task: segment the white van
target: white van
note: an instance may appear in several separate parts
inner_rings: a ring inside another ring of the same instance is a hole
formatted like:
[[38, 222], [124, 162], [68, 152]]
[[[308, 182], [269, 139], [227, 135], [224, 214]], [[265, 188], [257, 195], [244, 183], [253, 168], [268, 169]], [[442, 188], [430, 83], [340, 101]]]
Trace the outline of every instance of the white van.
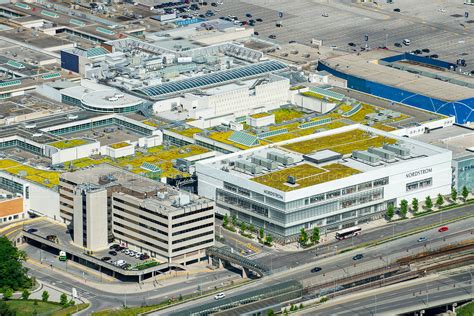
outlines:
[[225, 294], [223, 293], [219, 293], [215, 295], [214, 299], [217, 300], [225, 298]]
[[412, 42], [408, 39], [404, 39], [403, 42], [403, 43], [405, 46], [409, 46], [411, 43]]

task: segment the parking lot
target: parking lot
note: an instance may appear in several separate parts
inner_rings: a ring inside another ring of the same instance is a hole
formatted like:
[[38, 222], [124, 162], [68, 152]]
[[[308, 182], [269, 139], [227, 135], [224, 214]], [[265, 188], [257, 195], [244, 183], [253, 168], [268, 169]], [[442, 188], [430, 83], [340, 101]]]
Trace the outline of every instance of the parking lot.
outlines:
[[[276, 0], [235, 0], [227, 1], [216, 7], [211, 6], [212, 1], [208, 1], [208, 6], [201, 6], [200, 15], [210, 9], [215, 10], [216, 17], [232, 15], [238, 17], [241, 21], [250, 20], [244, 15], [249, 12], [253, 19], [261, 18], [264, 22], [257, 22], [254, 27], [260, 38], [280, 44], [287, 43], [294, 40], [301, 43], [310, 43], [311, 39], [323, 40], [324, 45], [335, 46], [339, 49], [350, 51], [366, 46], [365, 35], [368, 35], [368, 46], [373, 48], [381, 46], [386, 46], [391, 49], [405, 51], [428, 48], [430, 51], [429, 55], [437, 54], [442, 59], [453, 62], [460, 58], [465, 59], [467, 64], [466, 70], [474, 70], [474, 41], [473, 37], [474, 21], [474, 7], [463, 5], [462, 1], [436, 2], [425, 0], [414, 1], [406, 0], [399, 0], [394, 4], [387, 4], [379, 0], [379, 7], [372, 4], [356, 4], [351, 1], [303, 0], [292, 1]], [[395, 47], [394, 43], [401, 43], [405, 39], [410, 39], [410, 46]], [[282, 27], [275, 27], [278, 21], [282, 21]], [[464, 12], [469, 12], [469, 19], [464, 18]], [[355, 43], [356, 47], [350, 47], [347, 43]], [[279, 19], [279, 12], [283, 12], [283, 17]], [[269, 35], [275, 35], [275, 39], [270, 39]], [[394, 9], [401, 9], [395, 13]]]

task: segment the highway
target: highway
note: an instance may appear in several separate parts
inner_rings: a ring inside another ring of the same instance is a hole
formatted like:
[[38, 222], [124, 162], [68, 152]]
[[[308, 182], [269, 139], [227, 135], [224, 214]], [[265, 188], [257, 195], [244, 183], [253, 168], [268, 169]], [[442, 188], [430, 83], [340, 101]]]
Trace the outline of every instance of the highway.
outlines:
[[317, 307], [301, 312], [301, 315], [336, 315], [340, 316], [359, 315], [392, 315], [417, 311], [430, 307], [443, 306], [460, 300], [473, 298], [472, 277], [470, 271], [465, 271], [454, 274], [441, 274], [391, 286], [345, 297], [337, 298]]
[[[474, 225], [474, 217], [448, 225], [451, 229], [445, 233], [439, 233], [437, 228], [382, 244], [378, 246], [353, 251], [322, 259], [319, 259], [317, 254], [312, 253], [312, 258], [306, 257], [306, 263], [300, 262], [296, 262], [289, 268], [259, 280], [242, 288], [237, 288], [226, 292], [226, 297], [232, 297], [244, 293], [249, 290], [265, 288], [284, 281], [291, 280], [299, 280], [306, 286], [320, 284], [332, 281], [337, 285], [337, 280], [345, 276], [350, 276], [362, 272], [389, 265], [399, 258], [414, 254], [430, 248], [434, 249], [464, 240], [474, 238], [472, 234], [472, 228]], [[186, 303], [175, 307], [171, 310], [166, 310], [152, 314], [154, 315], [167, 315], [172, 312], [182, 311], [194, 307], [214, 301], [212, 296]], [[356, 254], [364, 254], [363, 259], [355, 261], [351, 258]], [[322, 267], [321, 271], [317, 273], [311, 273], [310, 270], [315, 266]], [[418, 242], [418, 237], [427, 237], [427, 242]]]

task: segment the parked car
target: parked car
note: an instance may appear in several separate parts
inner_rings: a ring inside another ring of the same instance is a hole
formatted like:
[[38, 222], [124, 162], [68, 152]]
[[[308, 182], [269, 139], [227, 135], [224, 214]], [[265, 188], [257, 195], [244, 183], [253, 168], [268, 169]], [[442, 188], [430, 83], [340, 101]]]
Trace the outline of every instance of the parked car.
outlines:
[[141, 260], [145, 260], [150, 258], [149, 255], [145, 254], [141, 254], [139, 258]]
[[118, 248], [120, 246], [118, 244], [114, 244], [109, 247], [110, 250], [114, 250]]
[[102, 257], [101, 260], [102, 261], [106, 262], [107, 261], [111, 260], [111, 257]]
[[357, 46], [356, 45], [355, 43], [351, 42], [350, 43], [349, 41], [348, 46], [353, 47]]
[[395, 12], [400, 12], [402, 11], [398, 8], [396, 8], [392, 10]]
[[225, 293], [219, 293], [215, 295], [214, 299], [217, 300], [225, 298]]
[[108, 254], [114, 256], [118, 255], [117, 254], [117, 252], [112, 250], [113, 251], [109, 251]]
[[423, 242], [427, 241], [427, 237], [422, 237], [418, 238], [417, 242]]
[[130, 250], [126, 249], [122, 252], [126, 255], [129, 255], [130, 254]]
[[395, 45], [393, 46], [398, 47], [402, 47], [402, 44], [397, 42], [393, 44]]
[[252, 14], [248, 13], [247, 12], [245, 16], [247, 17], [250, 18], [252, 17]]
[[135, 256], [135, 258], [139, 259], [141, 256], [141, 254], [140, 253], [136, 253]]
[[217, 3], [214, 2], [210, 4], [212, 5], [210, 6], [217, 7]]
[[26, 231], [29, 233], [34, 233], [38, 231], [38, 229], [34, 228], [28, 228]]
[[257, 31], [256, 30], [253, 34], [257, 36], [259, 35], [259, 32]]
[[448, 226], [443, 226], [439, 228], [438, 231], [439, 232], [445, 232], [449, 230]]
[[358, 254], [356, 255], [352, 258], [352, 259], [356, 261], [357, 260], [359, 260], [363, 258], [365, 256], [362, 254]]
[[268, 36], [270, 37], [268, 38], [272, 39], [276, 39], [276, 35], [273, 34]]
[[438, 54], [433, 54], [428, 57], [432, 58], [438, 58], [439, 57]]
[[311, 268], [311, 273], [316, 273], [321, 271], [323, 269], [320, 267], [316, 267], [312, 269]]
[[263, 22], [263, 19], [261, 18], [257, 18], [256, 21], [259, 22]]
[[430, 51], [430, 49], [426, 48], [425, 48], [421, 50], [423, 53], [429, 53]]
[[129, 251], [128, 255], [132, 257], [135, 256], [135, 252], [133, 251]]

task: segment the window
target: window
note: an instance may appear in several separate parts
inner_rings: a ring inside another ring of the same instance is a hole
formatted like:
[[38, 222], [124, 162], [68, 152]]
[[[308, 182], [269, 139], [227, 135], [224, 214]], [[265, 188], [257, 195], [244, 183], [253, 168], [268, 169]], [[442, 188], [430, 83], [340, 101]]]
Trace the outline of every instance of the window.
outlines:
[[426, 179], [421, 180], [414, 182], [413, 182], [406, 184], [406, 190], [407, 192], [432, 186], [432, 178], [428, 178]]
[[341, 195], [341, 191], [339, 190], [335, 190], [337, 191], [332, 191], [327, 193], [326, 196], [327, 199], [330, 199], [338, 197]]
[[325, 198], [324, 194], [319, 194], [321, 195], [318, 195], [310, 197], [310, 201], [311, 205], [312, 203], [316, 203], [320, 201], [323, 201]]
[[342, 189], [342, 195], [345, 195], [350, 194], [356, 192], [356, 186], [352, 186]]
[[358, 191], [361, 191], [366, 190], [372, 188], [372, 182], [368, 182], [360, 184], [358, 186]]
[[390, 182], [389, 181], [388, 177], [386, 178], [384, 178], [376, 180], [373, 181], [373, 187], [376, 187], [386, 185]]

